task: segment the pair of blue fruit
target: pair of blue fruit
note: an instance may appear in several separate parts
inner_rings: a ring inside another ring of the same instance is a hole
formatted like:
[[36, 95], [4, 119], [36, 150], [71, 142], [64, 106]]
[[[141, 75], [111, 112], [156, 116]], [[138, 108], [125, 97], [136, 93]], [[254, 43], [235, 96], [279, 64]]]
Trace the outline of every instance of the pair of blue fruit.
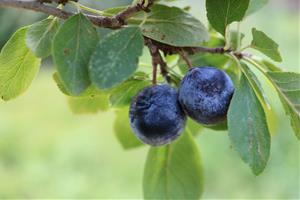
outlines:
[[143, 89], [132, 101], [129, 114], [131, 127], [138, 138], [145, 143], [154, 146], [158, 146], [167, 144], [173, 141], [180, 136], [185, 126], [186, 120], [186, 115], [201, 124], [210, 125], [218, 124], [226, 120], [227, 111], [234, 91], [234, 86], [232, 80], [225, 72], [213, 67], [209, 67], [197, 67], [191, 68], [182, 80], [178, 91], [174, 88], [166, 84], [150, 86]]

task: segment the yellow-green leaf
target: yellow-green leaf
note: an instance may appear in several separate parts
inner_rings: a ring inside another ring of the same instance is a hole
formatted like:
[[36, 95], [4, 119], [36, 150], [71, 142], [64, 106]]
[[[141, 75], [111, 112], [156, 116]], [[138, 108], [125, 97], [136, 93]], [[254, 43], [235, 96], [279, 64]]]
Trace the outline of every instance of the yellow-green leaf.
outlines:
[[279, 47], [278, 44], [265, 34], [265, 33], [254, 28], [252, 30], [253, 41], [252, 39], [251, 47], [259, 51], [267, 56], [273, 60], [279, 62], [283, 61], [282, 60], [278, 47]]
[[137, 139], [130, 126], [129, 118], [129, 114], [128, 107], [126, 108], [116, 110], [115, 115], [116, 113], [116, 118], [114, 124], [114, 131], [117, 138], [120, 143], [124, 149], [131, 149], [144, 145], [141, 141]]
[[6, 44], [1, 51], [0, 56], [0, 95], [2, 99], [6, 101], [14, 98], [18, 96], [24, 92], [30, 85], [38, 72], [40, 64], [40, 59], [36, 58], [34, 54], [28, 49], [25, 43], [25, 38], [28, 27], [23, 27], [15, 32], [13, 36], [9, 40]]
[[68, 97], [68, 102], [72, 112], [75, 114], [94, 114], [98, 112], [99, 111], [104, 111], [108, 110], [109, 106], [108, 102], [108, 98], [106, 94], [104, 92], [103, 94], [99, 94], [96, 96], [92, 96], [72, 97]]

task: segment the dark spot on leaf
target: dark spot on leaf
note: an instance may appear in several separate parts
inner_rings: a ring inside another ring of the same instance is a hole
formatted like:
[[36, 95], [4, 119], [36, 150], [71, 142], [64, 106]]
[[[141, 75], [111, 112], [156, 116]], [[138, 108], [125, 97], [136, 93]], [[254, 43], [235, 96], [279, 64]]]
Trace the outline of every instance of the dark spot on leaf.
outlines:
[[187, 6], [183, 8], [183, 10], [188, 11], [190, 11], [191, 7], [192, 6]]
[[166, 36], [164, 33], [161, 37], [161, 40], [164, 40]]
[[65, 48], [64, 50], [64, 54], [67, 55], [69, 54], [70, 50], [71, 49]]

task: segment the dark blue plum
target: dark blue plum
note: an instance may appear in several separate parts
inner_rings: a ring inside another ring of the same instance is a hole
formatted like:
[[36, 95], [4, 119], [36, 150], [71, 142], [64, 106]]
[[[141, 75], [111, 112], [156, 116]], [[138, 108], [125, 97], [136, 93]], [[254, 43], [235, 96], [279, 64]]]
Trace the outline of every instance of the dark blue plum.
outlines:
[[222, 122], [226, 120], [227, 113], [228, 109], [232, 96], [234, 92], [234, 87], [233, 83], [231, 79], [225, 72], [218, 69], [214, 67], [206, 66], [204, 67], [197, 67], [191, 68], [181, 82], [179, 89], [179, 101], [183, 109], [187, 115], [199, 123], [210, 125], [217, 124]]
[[168, 85], [157, 85], [144, 88], [133, 100], [131, 104], [129, 114], [131, 127], [138, 138], [143, 142], [150, 145], [154, 146], [158, 146], [163, 145], [169, 143], [179, 137], [183, 130], [185, 126], [186, 118], [185, 114], [181, 108], [178, 99], [178, 95], [177, 90]]

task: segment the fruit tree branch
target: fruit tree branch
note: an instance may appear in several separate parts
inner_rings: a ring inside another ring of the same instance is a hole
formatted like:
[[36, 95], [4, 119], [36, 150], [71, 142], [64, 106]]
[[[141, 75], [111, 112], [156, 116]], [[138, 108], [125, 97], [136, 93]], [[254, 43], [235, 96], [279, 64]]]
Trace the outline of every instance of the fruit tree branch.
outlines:
[[[58, 3], [65, 3], [70, 0], [39, 0], [33, 1], [11, 0], [0, 0], [0, 7], [9, 7], [23, 9], [32, 10], [38, 12], [40, 12], [60, 18], [66, 19], [75, 14], [75, 13], [68, 12], [51, 6], [50, 5], [46, 5], [43, 3], [49, 3], [53, 2]], [[145, 6], [143, 1], [135, 5], [128, 6], [124, 11], [122, 11], [114, 16], [110, 17], [100, 16], [86, 15], [92, 22], [94, 25], [107, 28], [120, 28], [126, 24], [126, 20], [130, 18], [134, 14], [138, 12], [143, 10], [149, 12], [149, 7], [153, 4], [155, 0], [148, 0], [148, 4]], [[77, 1], [73, 0], [71, 1]]]
[[29, 1], [11, 0], [0, 0], [0, 7], [10, 7], [14, 8], [25, 9], [34, 11], [41, 12], [46, 14], [55, 16], [59, 18], [66, 19], [72, 15], [72, 13], [67, 12], [54, 7], [44, 5], [39, 2], [35, 1]]
[[54, 3], [52, 2], [59, 4], [65, 4], [70, 1], [73, 1], [78, 2], [78, 0], [36, 0], [37, 2], [44, 3]]
[[[0, 0], [0, 7], [9, 7], [30, 10], [43, 13], [57, 17], [62, 19], [66, 19], [74, 15], [75, 13], [65, 11], [57, 8], [50, 5], [46, 5], [45, 3], [60, 3], [64, 4], [70, 1], [78, 1], [76, 0], [37, 0], [33, 1], [11, 0]], [[114, 29], [120, 28], [126, 24], [126, 20], [130, 18], [134, 14], [140, 11], [150, 12], [150, 7], [154, 4], [155, 0], [148, 0], [146, 5], [145, 0], [141, 0], [141, 2], [134, 5], [129, 6], [124, 10], [117, 14], [111, 17], [90, 15], [85, 14], [91, 21], [96, 26]], [[155, 46], [166, 55], [169, 54], [179, 54], [186, 55], [184, 54], [207, 53], [212, 53], [219, 54], [232, 53], [239, 59], [246, 57], [251, 57], [251, 55], [242, 53], [235, 52], [231, 49], [224, 49], [224, 47], [211, 48], [205, 47], [178, 47], [165, 44], [145, 37], [145, 41], [151, 41], [151, 46]], [[162, 73], [165, 74], [165, 66], [161, 57], [160, 53], [154, 55], [158, 57]]]

